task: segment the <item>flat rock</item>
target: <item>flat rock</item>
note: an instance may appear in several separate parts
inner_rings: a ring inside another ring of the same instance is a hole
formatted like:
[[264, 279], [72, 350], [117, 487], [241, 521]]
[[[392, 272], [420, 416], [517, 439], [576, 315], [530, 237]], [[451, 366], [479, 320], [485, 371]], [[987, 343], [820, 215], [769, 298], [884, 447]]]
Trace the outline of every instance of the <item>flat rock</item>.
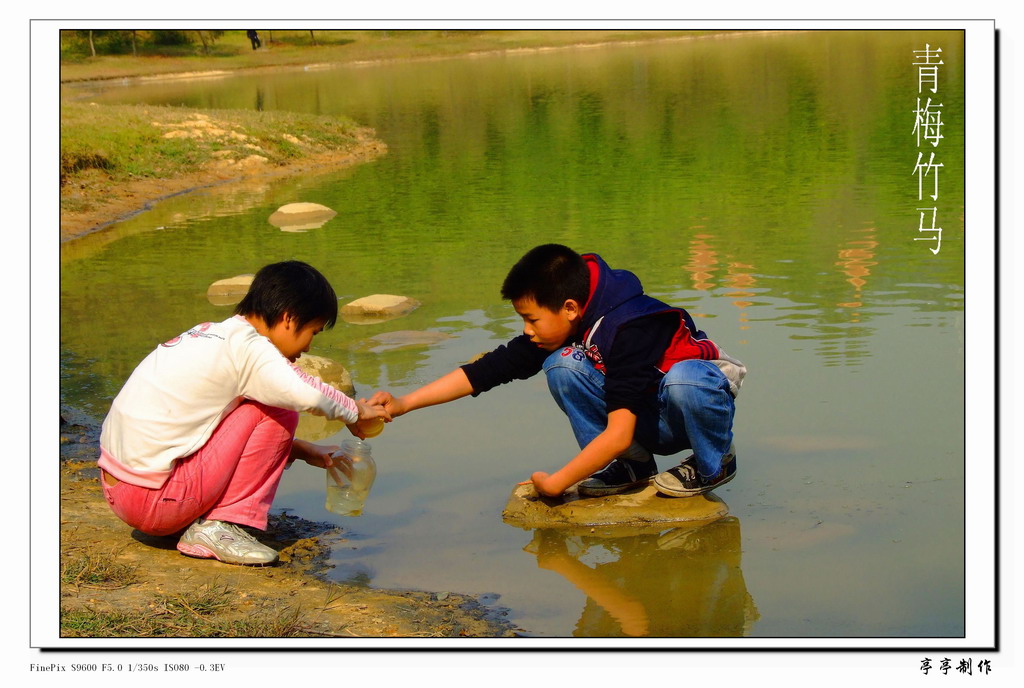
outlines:
[[325, 206], [314, 203], [300, 202], [285, 205], [281, 207], [268, 218], [269, 223], [285, 231], [303, 231], [318, 228], [337, 215], [337, 212]]
[[400, 330], [380, 334], [366, 339], [359, 343], [358, 348], [374, 353], [432, 345], [453, 337], [445, 332], [431, 331]]
[[352, 396], [356, 393], [351, 375], [344, 366], [328, 358], [313, 355], [303, 354], [294, 364], [304, 372], [316, 377], [347, 395]]
[[340, 313], [344, 321], [355, 324], [369, 324], [381, 322], [404, 315], [418, 308], [422, 304], [417, 300], [410, 297], [387, 294], [375, 294], [354, 300], [341, 307]]
[[254, 278], [254, 274], [244, 274], [216, 281], [207, 290], [207, 300], [214, 305], [233, 305], [239, 303], [247, 292]]
[[652, 525], [665, 526], [681, 523], [710, 522], [728, 514], [728, 506], [718, 497], [710, 493], [692, 497], [676, 498], [660, 495], [652, 483], [632, 492], [611, 496], [582, 498], [572, 490], [559, 499], [539, 496], [532, 484], [517, 485], [512, 493], [502, 515], [504, 522], [524, 529], [584, 526], [606, 526], [627, 525], [643, 527]]

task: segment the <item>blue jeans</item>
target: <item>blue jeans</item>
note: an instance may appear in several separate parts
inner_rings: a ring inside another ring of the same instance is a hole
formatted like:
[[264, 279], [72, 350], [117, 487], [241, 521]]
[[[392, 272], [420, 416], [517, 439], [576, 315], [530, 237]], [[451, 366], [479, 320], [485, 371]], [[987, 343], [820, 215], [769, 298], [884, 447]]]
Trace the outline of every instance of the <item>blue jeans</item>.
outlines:
[[[653, 454], [670, 455], [692, 448], [700, 475], [711, 477], [720, 471], [722, 457], [727, 453], [733, 438], [732, 427], [735, 407], [728, 380], [713, 362], [701, 360], [686, 360], [675, 364], [661, 380], [656, 394], [651, 394], [648, 406], [638, 413], [634, 441]], [[560, 409], [566, 413], [578, 444], [582, 449], [607, 427], [607, 412], [604, 393], [604, 377], [582, 353], [573, 349], [559, 348], [545, 360], [543, 367], [551, 393]], [[628, 459], [635, 446], [622, 455]]]

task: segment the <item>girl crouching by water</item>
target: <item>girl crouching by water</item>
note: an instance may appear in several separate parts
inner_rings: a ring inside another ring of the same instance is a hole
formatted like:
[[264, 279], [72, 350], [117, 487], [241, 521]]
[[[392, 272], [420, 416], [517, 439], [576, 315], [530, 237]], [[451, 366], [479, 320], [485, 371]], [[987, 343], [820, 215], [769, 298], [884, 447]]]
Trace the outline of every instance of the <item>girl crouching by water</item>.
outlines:
[[297, 458], [322, 469], [332, 465], [331, 448], [293, 439], [300, 410], [344, 421], [355, 436], [363, 438], [362, 420], [391, 419], [384, 407], [356, 401], [292, 365], [309, 347], [314, 335], [336, 323], [338, 307], [335, 291], [321, 273], [303, 262], [290, 261], [263, 266], [231, 318], [218, 323], [203, 323], [158, 346], [136, 368], [114, 400], [101, 429], [99, 465], [103, 492], [114, 513], [130, 526], [154, 536], [182, 533], [176, 549], [187, 555], [236, 564], [268, 564], [277, 560], [277, 552], [257, 541], [238, 525], [266, 529], [268, 511], [285, 467]]

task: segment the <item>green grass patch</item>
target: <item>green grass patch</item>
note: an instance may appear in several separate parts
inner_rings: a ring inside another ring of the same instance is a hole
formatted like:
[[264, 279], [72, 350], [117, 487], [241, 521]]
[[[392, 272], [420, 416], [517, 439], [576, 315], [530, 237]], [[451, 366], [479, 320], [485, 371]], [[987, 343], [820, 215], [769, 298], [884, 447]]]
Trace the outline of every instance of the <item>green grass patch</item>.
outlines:
[[205, 166], [231, 163], [256, 154], [264, 158], [269, 166], [314, 154], [331, 151], [342, 151], [355, 145], [359, 139], [359, 127], [345, 118], [294, 113], [239, 110], [202, 110], [167, 106], [107, 105], [64, 103], [61, 108], [61, 186], [74, 183], [78, 177], [91, 171], [100, 171], [116, 182], [147, 178], [170, 178], [192, 173]]

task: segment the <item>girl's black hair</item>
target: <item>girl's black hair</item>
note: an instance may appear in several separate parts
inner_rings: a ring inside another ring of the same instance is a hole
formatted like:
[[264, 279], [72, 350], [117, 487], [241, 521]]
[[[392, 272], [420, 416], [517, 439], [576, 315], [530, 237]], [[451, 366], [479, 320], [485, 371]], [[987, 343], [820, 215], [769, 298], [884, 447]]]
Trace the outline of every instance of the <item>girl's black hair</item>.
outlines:
[[236, 307], [234, 313], [245, 316], [253, 315], [258, 316], [271, 328], [287, 314], [297, 319], [300, 329], [311, 321], [323, 319], [325, 329], [333, 327], [336, 322], [338, 311], [338, 299], [331, 285], [319, 271], [304, 262], [293, 260], [266, 265], [257, 272], [246, 295]]
[[559, 244], [544, 244], [531, 249], [511, 268], [501, 288], [501, 296], [507, 300], [514, 301], [531, 296], [538, 305], [557, 312], [568, 299], [573, 299], [582, 307], [586, 305], [589, 292], [589, 271], [582, 257], [570, 248]]

